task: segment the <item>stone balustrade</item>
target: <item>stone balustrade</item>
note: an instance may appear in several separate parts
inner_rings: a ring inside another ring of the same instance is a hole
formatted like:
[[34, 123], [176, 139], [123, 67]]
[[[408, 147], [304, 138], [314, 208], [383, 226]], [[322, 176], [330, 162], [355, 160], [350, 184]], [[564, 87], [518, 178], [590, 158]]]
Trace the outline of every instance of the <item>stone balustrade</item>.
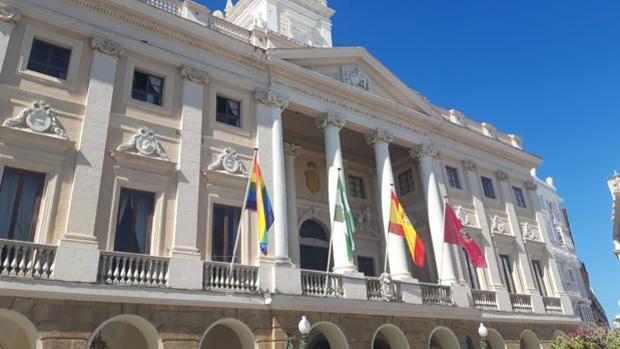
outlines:
[[342, 275], [330, 273], [321, 272], [306, 270], [301, 271], [302, 294], [308, 296], [331, 297], [344, 297], [344, 278]]
[[139, 0], [145, 3], [160, 9], [164, 11], [178, 16], [182, 16], [182, 9], [183, 5], [181, 1], [175, 0]]
[[559, 297], [543, 297], [543, 302], [545, 309], [546, 313], [553, 314], [563, 314], [563, 310], [561, 300]]
[[476, 308], [484, 310], [498, 310], [498, 305], [497, 300], [496, 293], [492, 291], [481, 290], [471, 289], [473, 302]]
[[421, 286], [423, 304], [429, 305], [433, 305], [452, 306], [453, 304], [452, 296], [450, 287], [441, 285], [424, 283], [420, 283], [420, 288]]
[[53, 271], [56, 249], [54, 246], [11, 240], [0, 239], [0, 276], [32, 278], [40, 278], [45, 279], [50, 278]]
[[366, 280], [368, 300], [374, 301], [378, 301], [397, 302], [402, 301], [402, 297], [401, 284], [397, 281], [391, 279], [389, 283], [383, 282], [379, 277], [367, 277]]
[[514, 312], [520, 312], [529, 313], [533, 312], [532, 300], [530, 295], [520, 294], [510, 294], [510, 298], [512, 306]]
[[169, 259], [165, 257], [158, 257], [146, 255], [124, 253], [116, 252], [102, 251], [100, 256], [98, 276], [98, 282], [106, 284], [115, 285], [141, 287], [168, 287], [168, 271]]
[[209, 291], [225, 292], [244, 293], [259, 293], [259, 288], [258, 278], [259, 272], [259, 268], [254, 266], [243, 265], [218, 262], [205, 262], [204, 266], [203, 289]]

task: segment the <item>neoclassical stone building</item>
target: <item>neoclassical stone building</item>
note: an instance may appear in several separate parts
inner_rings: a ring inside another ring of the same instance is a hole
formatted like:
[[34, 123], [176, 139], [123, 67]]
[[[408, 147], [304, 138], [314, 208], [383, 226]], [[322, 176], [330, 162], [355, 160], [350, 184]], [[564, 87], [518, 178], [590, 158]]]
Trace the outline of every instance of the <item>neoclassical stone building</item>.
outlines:
[[[575, 284], [565, 281], [573, 255], [562, 255], [554, 222], [538, 193], [544, 183], [529, 175], [543, 160], [523, 149], [521, 139], [469, 119], [457, 111], [440, 108], [403, 83], [363, 48], [332, 47], [330, 18], [334, 13], [325, 0], [241, 0], [227, 5], [223, 14], [186, 0], [3, 0], [0, 14], [0, 348], [190, 349], [199, 348], [282, 349], [303, 337], [297, 325], [304, 315], [310, 322], [306, 348], [478, 348], [478, 324], [485, 323], [492, 348], [538, 348], [547, 346], [556, 335], [582, 325], [579, 273], [573, 271]], [[256, 216], [241, 209], [255, 147], [272, 203], [276, 223], [268, 232], [268, 256], [259, 255]], [[326, 274], [337, 177], [344, 178], [356, 225], [354, 263], [338, 257], [346, 252], [341, 238], [333, 239], [333, 264]], [[390, 191], [395, 190], [427, 248], [424, 267], [413, 266], [402, 238], [386, 237]], [[443, 209], [446, 199], [485, 254], [489, 268], [474, 269], [462, 251], [443, 242]]]

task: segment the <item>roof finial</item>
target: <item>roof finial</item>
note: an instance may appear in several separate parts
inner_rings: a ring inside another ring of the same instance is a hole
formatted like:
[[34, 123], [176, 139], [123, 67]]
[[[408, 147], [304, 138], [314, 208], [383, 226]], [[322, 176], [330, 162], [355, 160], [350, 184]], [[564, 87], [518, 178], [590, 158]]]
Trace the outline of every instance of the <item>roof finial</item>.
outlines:
[[227, 0], [227, 1], [224, 12], [225, 12], [226, 17], [228, 17], [232, 11], [234, 7], [232, 0]]

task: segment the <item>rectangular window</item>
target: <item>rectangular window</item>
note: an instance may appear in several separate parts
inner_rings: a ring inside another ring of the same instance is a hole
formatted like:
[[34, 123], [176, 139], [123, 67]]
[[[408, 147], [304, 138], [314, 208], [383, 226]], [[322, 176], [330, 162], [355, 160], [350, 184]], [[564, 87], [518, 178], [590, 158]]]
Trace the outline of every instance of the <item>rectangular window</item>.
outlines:
[[482, 176], [481, 178], [483, 190], [485, 197], [492, 199], [496, 199], [496, 196], [492, 179]]
[[455, 167], [446, 166], [446, 170], [448, 181], [449, 186], [453, 188], [459, 189], [463, 189], [462, 188], [459, 176], [458, 171]]
[[366, 193], [365, 191], [363, 179], [360, 177], [350, 175], [348, 176], [349, 186], [349, 191], [351, 195], [352, 196], [358, 198], [366, 199]]
[[532, 267], [534, 272], [534, 276], [537, 288], [540, 293], [541, 296], [546, 297], [547, 295], [547, 291], [545, 286], [544, 277], [544, 272], [539, 261], [535, 260], [532, 260]]
[[358, 270], [366, 276], [371, 277], [376, 276], [375, 269], [374, 258], [368, 257], [358, 256]]
[[216, 108], [216, 121], [232, 126], [237, 127], [241, 127], [241, 103], [238, 101], [223, 97], [217, 95]]
[[43, 41], [34, 38], [32, 45], [28, 62], [27, 69], [47, 75], [63, 80], [66, 80], [68, 71], [71, 53], [71, 49], [62, 47]]
[[513, 187], [513, 192], [515, 203], [518, 207], [522, 208], [526, 208], [526, 204], [524, 194], [522, 189], [517, 187]]
[[140, 191], [123, 188], [120, 195], [117, 217], [117, 224], [115, 237], [114, 250], [120, 252], [143, 254], [149, 254], [150, 250], [151, 236], [155, 197], [154, 193]]
[[[237, 207], [233, 207], [220, 205], [214, 205], [213, 209], [212, 236], [212, 255], [211, 259], [214, 261], [227, 262], [231, 262], [233, 257], [236, 239], [241, 215], [241, 209]], [[238, 259], [236, 262], [240, 262]]]
[[514, 283], [512, 263], [510, 257], [507, 255], [499, 255], [501, 263], [503, 276], [507, 289], [509, 293], [515, 293], [516, 291], [515, 285]]
[[480, 285], [476, 269], [472, 264], [469, 258], [467, 251], [464, 249], [462, 249], [464, 259], [467, 267], [467, 271], [469, 279], [469, 282], [472, 289], [480, 289]]
[[45, 174], [26, 171], [7, 167], [4, 171], [0, 185], [0, 238], [23, 241], [33, 241], [35, 232], [45, 179]]
[[404, 195], [414, 191], [415, 189], [415, 184], [414, 180], [413, 171], [410, 169], [398, 175], [398, 180], [400, 195]]
[[155, 105], [162, 106], [163, 100], [164, 79], [160, 77], [136, 70], [134, 72], [132, 86], [132, 98], [138, 100]]

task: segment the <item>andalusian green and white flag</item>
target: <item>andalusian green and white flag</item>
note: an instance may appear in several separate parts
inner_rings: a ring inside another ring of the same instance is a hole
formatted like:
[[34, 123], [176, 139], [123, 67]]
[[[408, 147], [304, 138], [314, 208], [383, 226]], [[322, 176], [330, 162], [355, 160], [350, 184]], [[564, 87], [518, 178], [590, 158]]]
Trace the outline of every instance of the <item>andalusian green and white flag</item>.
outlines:
[[335, 232], [343, 232], [346, 244], [348, 258], [351, 263], [353, 263], [354, 240], [353, 236], [355, 232], [355, 228], [354, 221], [341, 178], [339, 175], [337, 186], [337, 197], [334, 216], [334, 228]]

